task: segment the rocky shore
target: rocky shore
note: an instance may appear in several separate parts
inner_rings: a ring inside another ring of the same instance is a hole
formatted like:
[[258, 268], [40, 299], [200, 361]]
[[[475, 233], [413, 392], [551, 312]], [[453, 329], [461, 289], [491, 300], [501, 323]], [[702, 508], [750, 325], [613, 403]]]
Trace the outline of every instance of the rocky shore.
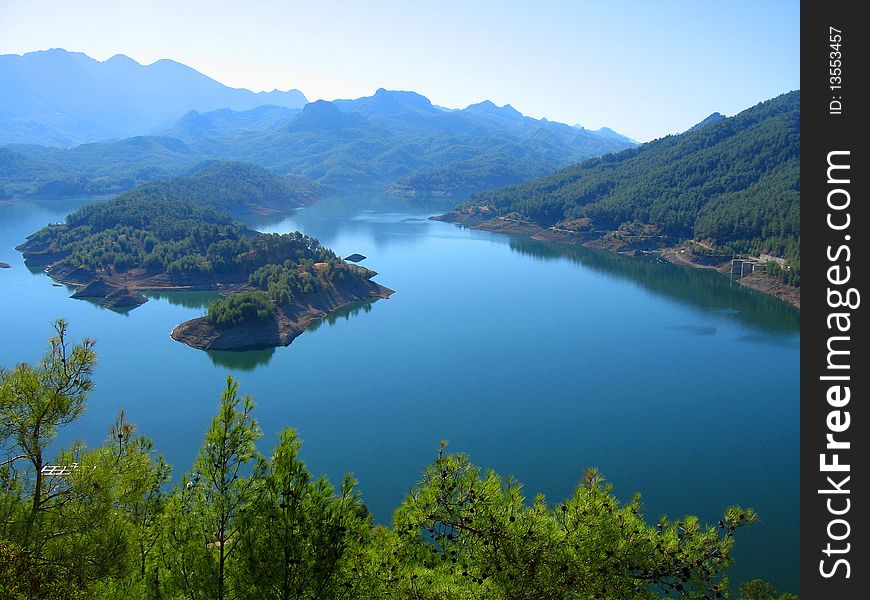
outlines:
[[314, 322], [325, 317], [331, 312], [357, 302], [389, 298], [395, 292], [359, 275], [344, 278], [341, 287], [332, 286], [301, 296], [288, 305], [277, 306], [274, 315], [266, 320], [247, 323], [228, 328], [218, 327], [209, 322], [208, 317], [200, 317], [180, 324], [171, 333], [172, 338], [195, 348], [207, 350], [247, 350], [287, 346]]
[[[346, 263], [338, 267], [344, 270], [343, 277], [314, 292], [297, 297], [289, 304], [276, 307], [274, 316], [267, 320], [244, 324], [229, 328], [218, 328], [202, 317], [185, 322], [176, 327], [171, 334], [174, 339], [195, 348], [213, 350], [244, 350], [286, 346], [312, 323], [334, 311], [354, 303], [388, 298], [395, 292], [370, 280], [378, 273], [359, 266]], [[140, 292], [147, 291], [216, 291], [226, 295], [255, 290], [245, 273], [195, 274], [170, 274], [163, 271], [140, 269], [95, 272], [87, 269], [70, 267], [61, 256], [35, 252], [24, 244], [18, 247], [24, 254], [29, 267], [43, 268], [46, 274], [57, 282], [76, 287], [73, 298], [86, 299], [115, 310], [126, 310], [135, 308], [149, 300]]]
[[[542, 241], [582, 245], [587, 247], [632, 255], [647, 252], [657, 252], [670, 262], [695, 268], [710, 269], [729, 275], [731, 262], [730, 256], [701, 255], [673, 245], [674, 241], [657, 235], [655, 231], [631, 232], [627, 235], [618, 231], [572, 230], [555, 227], [546, 228], [530, 221], [510, 216], [492, 216], [482, 211], [465, 209], [431, 217], [431, 220], [448, 222], [476, 229], [512, 235], [523, 236]], [[800, 289], [783, 283], [762, 273], [754, 273], [737, 280], [741, 285], [769, 295], [800, 308]]]

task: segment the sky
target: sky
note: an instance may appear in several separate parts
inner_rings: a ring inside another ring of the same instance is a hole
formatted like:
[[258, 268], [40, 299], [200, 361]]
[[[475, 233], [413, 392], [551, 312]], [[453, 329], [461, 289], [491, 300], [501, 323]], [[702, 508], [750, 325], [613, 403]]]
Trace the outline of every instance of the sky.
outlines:
[[360, 97], [372, 94], [378, 88], [419, 91], [437, 105], [456, 109], [487, 99], [500, 105], [508, 103], [529, 116], [582, 125], [592, 130], [605, 125], [642, 142], [686, 129], [716, 111], [729, 116], [771, 97], [799, 88], [799, 0], [769, 0], [716, 2], [664, 0], [554, 1], [477, 0], [429, 2], [382, 0], [357, 1], [235, 0], [0, 0], [0, 54], [16, 54], [52, 48], [83, 52], [101, 61], [122, 53], [144, 64], [170, 57], [228, 85], [256, 91], [297, 88], [310, 100]]

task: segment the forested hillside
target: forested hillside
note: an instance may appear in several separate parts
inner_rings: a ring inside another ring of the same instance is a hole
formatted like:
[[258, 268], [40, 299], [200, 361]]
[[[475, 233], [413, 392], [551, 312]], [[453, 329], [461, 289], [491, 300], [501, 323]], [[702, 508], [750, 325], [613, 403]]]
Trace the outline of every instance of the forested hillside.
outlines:
[[231, 161], [211, 161], [199, 166], [192, 175], [144, 184], [126, 193], [125, 196], [148, 197], [193, 202], [236, 214], [259, 213], [274, 211], [286, 211], [313, 203], [317, 200], [319, 189], [317, 184], [304, 178], [279, 175], [269, 170], [246, 163]]
[[178, 139], [161, 137], [140, 137], [113, 142], [85, 144], [71, 149], [26, 145], [12, 145], [0, 148], [0, 184], [15, 195], [45, 198], [116, 194], [128, 190], [141, 183], [180, 175], [203, 161], [203, 157]]
[[250, 273], [267, 264], [307, 260], [313, 262], [337, 260], [336, 256], [313, 239], [298, 233], [288, 234], [262, 234], [233, 221], [229, 215], [204, 204], [161, 196], [161, 190], [144, 189], [125, 194], [109, 202], [87, 205], [69, 215], [64, 223], [50, 225], [33, 234], [19, 248], [29, 260], [50, 257], [55, 264], [59, 260], [68, 268], [99, 272], [125, 271], [131, 269], [147, 269], [170, 273], [213, 273], [241, 271]]
[[672, 237], [711, 242], [718, 250], [726, 252], [765, 253], [787, 258], [791, 266], [799, 270], [800, 220], [800, 92], [794, 91], [760, 104], [729, 118], [710, 119], [703, 125], [679, 135], [665, 137], [633, 149], [592, 159], [530, 182], [476, 195], [465, 209], [483, 211], [491, 216], [514, 214], [546, 227], [556, 226], [561, 229], [614, 230], [633, 221], [652, 225], [660, 232]]

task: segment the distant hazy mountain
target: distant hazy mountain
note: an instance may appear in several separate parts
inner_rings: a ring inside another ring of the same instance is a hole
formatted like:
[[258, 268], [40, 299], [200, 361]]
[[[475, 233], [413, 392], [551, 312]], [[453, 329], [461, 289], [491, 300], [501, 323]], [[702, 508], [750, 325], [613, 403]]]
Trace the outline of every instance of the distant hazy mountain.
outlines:
[[574, 127], [581, 130], [586, 131], [598, 136], [613, 139], [620, 140], [635, 145], [639, 143], [635, 140], [615, 131], [608, 127], [602, 127], [596, 130], [589, 130], [579, 124], [575, 124]]
[[81, 53], [54, 49], [20, 55], [0, 55], [0, 144], [25, 143], [68, 147], [87, 142], [127, 137], [166, 129], [191, 110], [203, 112], [219, 109], [247, 110], [263, 105], [298, 109], [307, 102], [303, 94], [297, 90], [254, 93], [248, 90], [229, 88], [189, 67], [170, 60], [160, 60], [146, 67], [121, 54], [101, 63]]
[[245, 111], [236, 111], [226, 108], [208, 112], [200, 112], [193, 110], [186, 114], [176, 123], [161, 134], [167, 136], [192, 139], [207, 136], [218, 136], [239, 135], [247, 132], [268, 130], [288, 122], [300, 112], [301, 108], [291, 108], [269, 105], [264, 105]]
[[414, 92], [378, 90], [371, 96], [351, 100], [319, 101], [308, 104], [297, 114], [288, 109], [264, 107], [244, 112], [223, 111], [188, 114], [164, 135], [177, 136], [202, 155], [249, 161], [281, 171], [298, 173], [328, 185], [386, 185], [402, 193], [461, 195], [527, 180], [579, 160], [636, 145], [632, 141], [609, 130], [594, 133], [555, 122], [526, 117], [509, 105], [499, 107], [487, 100], [458, 111], [434, 106], [427, 98]]
[[[315, 119], [322, 121], [327, 113], [333, 114], [331, 126], [322, 122], [318, 125], [334, 129], [341, 122], [346, 126], [362, 124], [359, 118], [342, 119], [332, 108], [336, 108], [342, 113], [361, 115], [374, 124], [389, 130], [422, 133], [490, 134], [503, 133], [531, 137], [543, 130], [557, 133], [563, 141], [572, 142], [580, 141], [592, 146], [599, 144], [603, 138], [620, 141], [628, 145], [637, 145], [635, 141], [606, 127], [593, 132], [578, 126], [572, 127], [557, 122], [527, 117], [509, 105], [499, 107], [487, 100], [461, 110], [447, 109], [435, 106], [426, 97], [414, 92], [402, 91], [390, 91], [380, 88], [374, 95], [350, 100], [317, 101], [310, 106], [305, 118], [294, 125], [295, 129], [311, 128], [313, 122], [303, 126], [303, 122]], [[162, 134], [188, 140], [205, 136], [223, 137], [253, 131], [264, 131], [291, 120], [299, 111], [295, 109], [270, 106], [262, 106], [252, 110], [241, 112], [224, 109], [205, 113], [192, 111]]]
[[581, 160], [635, 145], [619, 136], [598, 134], [559, 123], [526, 117], [509, 106], [498, 107], [488, 100], [459, 111], [439, 108], [417, 93], [379, 89], [374, 95], [353, 100], [317, 101], [298, 109], [267, 105], [244, 111], [225, 109], [207, 112], [189, 111], [158, 137], [137, 137], [116, 142], [85, 144], [68, 150], [20, 144], [0, 148], [0, 186], [16, 194], [59, 195], [94, 193], [114, 193], [147, 181], [182, 174], [194, 165], [206, 159], [246, 161], [283, 174], [292, 173], [328, 186], [379, 186], [403, 193], [466, 195], [473, 192], [528, 180]]

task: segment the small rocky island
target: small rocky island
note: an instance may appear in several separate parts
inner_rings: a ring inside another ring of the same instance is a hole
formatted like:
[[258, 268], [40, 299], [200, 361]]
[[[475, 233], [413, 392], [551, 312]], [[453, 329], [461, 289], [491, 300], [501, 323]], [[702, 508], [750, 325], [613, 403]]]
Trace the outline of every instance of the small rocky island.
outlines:
[[69, 215], [65, 222], [43, 228], [18, 247], [30, 267], [42, 268], [55, 281], [78, 287], [73, 298], [88, 298], [113, 309], [132, 309], [147, 301], [141, 291], [218, 291], [224, 297], [212, 303], [205, 316], [180, 324], [171, 334], [174, 339], [199, 349], [242, 350], [287, 345], [313, 322], [349, 304], [389, 297], [394, 292], [370, 280], [378, 273], [344, 261], [316, 240], [297, 232], [285, 234], [265, 234], [249, 229], [226, 214], [206, 205], [140, 193], [126, 193], [108, 202], [88, 205]]
[[146, 302], [147, 298], [140, 293], [130, 290], [129, 286], [112, 283], [100, 276], [98, 278], [78, 288], [71, 297], [78, 299], [91, 299], [102, 306], [118, 310], [133, 308]]
[[238, 310], [240, 317], [227, 323], [221, 323], [215, 315], [217, 311], [210, 308], [209, 315], [181, 323], [171, 333], [172, 338], [195, 348], [213, 350], [243, 350], [285, 346], [302, 333], [314, 322], [341, 308], [363, 301], [389, 298], [393, 291], [369, 280], [377, 273], [352, 265], [333, 267], [340, 270], [341, 283], [321, 286], [317, 290], [301, 294], [292, 301], [270, 306], [268, 295], [262, 292], [242, 292], [217, 303], [227, 302], [226, 311]]

